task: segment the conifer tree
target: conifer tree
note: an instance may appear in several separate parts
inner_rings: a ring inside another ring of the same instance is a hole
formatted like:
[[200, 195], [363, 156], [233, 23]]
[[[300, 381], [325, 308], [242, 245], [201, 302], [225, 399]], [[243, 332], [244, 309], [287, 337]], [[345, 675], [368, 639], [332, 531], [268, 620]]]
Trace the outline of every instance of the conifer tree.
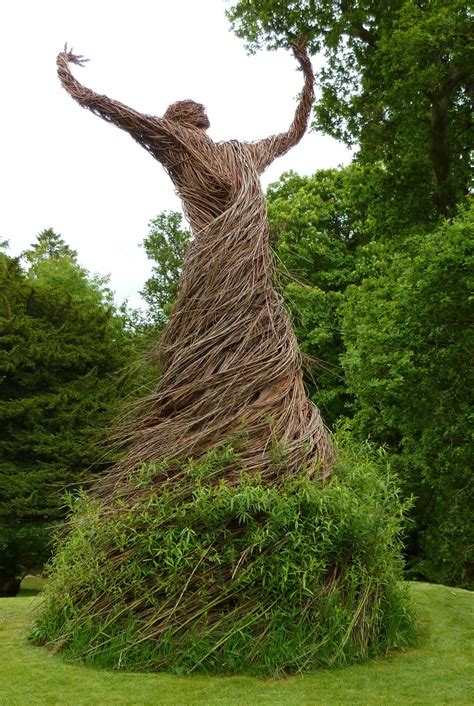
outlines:
[[42, 563], [48, 528], [60, 517], [64, 491], [76, 488], [91, 476], [91, 468], [98, 456], [97, 443], [112, 415], [119, 392], [120, 372], [126, 362], [127, 336], [120, 318], [109, 302], [109, 293], [75, 261], [76, 254], [52, 231], [44, 231], [25, 257], [31, 268], [26, 274], [18, 260], [0, 252], [0, 592], [15, 592], [18, 580], [27, 569]]

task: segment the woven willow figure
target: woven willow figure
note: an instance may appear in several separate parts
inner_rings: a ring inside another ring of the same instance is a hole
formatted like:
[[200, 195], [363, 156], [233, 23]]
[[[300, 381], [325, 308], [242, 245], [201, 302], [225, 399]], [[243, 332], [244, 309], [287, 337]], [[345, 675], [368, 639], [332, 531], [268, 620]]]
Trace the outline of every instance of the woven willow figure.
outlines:
[[[85, 60], [65, 49], [57, 58], [58, 74], [64, 88], [82, 106], [124, 130], [164, 166], [179, 193], [194, 236], [183, 270], [180, 290], [158, 349], [162, 372], [156, 391], [144, 402], [143, 411], [127, 431], [128, 456], [100, 481], [98, 492], [107, 496], [117, 488], [126, 496], [127, 477], [137, 464], [172, 458], [197, 457], [214, 445], [240, 433], [246, 438], [238, 461], [225, 472], [229, 481], [240, 468], [262, 472], [270, 483], [304, 465], [323, 478], [329, 474], [330, 440], [317, 407], [304, 394], [300, 356], [291, 323], [280, 298], [272, 286], [272, 265], [265, 200], [258, 177], [272, 161], [298, 143], [306, 129], [314, 96], [312, 67], [304, 44], [295, 44], [292, 50], [303, 71], [306, 81], [289, 131], [252, 143], [233, 141], [216, 143], [205, 133], [210, 124], [203, 106], [188, 99], [172, 104], [162, 117], [143, 114], [81, 85], [69, 71], [69, 63], [82, 65]], [[275, 438], [283, 452], [284, 461], [275, 462]]]

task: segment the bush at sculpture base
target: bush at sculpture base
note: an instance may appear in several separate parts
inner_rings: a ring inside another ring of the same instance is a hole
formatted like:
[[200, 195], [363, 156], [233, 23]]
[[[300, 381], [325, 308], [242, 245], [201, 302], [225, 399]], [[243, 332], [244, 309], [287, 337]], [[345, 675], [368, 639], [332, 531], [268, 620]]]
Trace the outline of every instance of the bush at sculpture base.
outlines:
[[33, 641], [89, 663], [112, 668], [158, 670], [175, 672], [240, 673], [276, 675], [359, 661], [414, 642], [417, 631], [402, 578], [401, 545], [402, 508], [395, 485], [381, 458], [375, 460], [369, 447], [347, 450], [347, 442], [339, 445], [335, 473], [325, 484], [307, 478], [305, 472], [267, 488], [260, 477], [243, 475], [236, 484], [212, 483], [213, 474], [235, 456], [230, 447], [211, 451], [201, 462], [189, 461], [179, 482], [156, 484], [157, 476], [167, 473], [166, 464], [143, 467], [137, 472], [136, 485], [140, 495], [131, 503], [118, 499], [105, 504], [87, 497], [77, 500], [68, 536], [62, 540], [32, 634]]

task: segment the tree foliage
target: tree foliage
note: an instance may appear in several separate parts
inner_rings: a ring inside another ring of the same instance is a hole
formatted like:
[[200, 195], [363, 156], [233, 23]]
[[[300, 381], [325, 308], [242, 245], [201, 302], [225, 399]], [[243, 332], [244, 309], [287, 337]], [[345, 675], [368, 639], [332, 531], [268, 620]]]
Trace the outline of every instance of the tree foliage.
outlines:
[[306, 37], [313, 53], [324, 52], [325, 63], [318, 77], [320, 96], [315, 107], [315, 127], [351, 145], [359, 145], [358, 159], [364, 164], [382, 162], [386, 169], [386, 193], [392, 193], [405, 204], [405, 214], [418, 223], [431, 223], [436, 214], [453, 215], [457, 201], [467, 192], [470, 168], [469, 153], [472, 142], [472, 131], [470, 119], [474, 69], [474, 57], [469, 8], [463, 0], [397, 0], [388, 4], [377, 0], [283, 2], [279, 0], [239, 0], [228, 13], [235, 32], [246, 40], [251, 51], [263, 46], [271, 49], [288, 45], [296, 36]]
[[[355, 417], [355, 432], [386, 445], [402, 478], [405, 493], [416, 495], [409, 549], [414, 569], [431, 580], [468, 584], [472, 577], [466, 554], [472, 531], [467, 501], [467, 446], [465, 434], [468, 410], [464, 377], [468, 345], [466, 295], [467, 239], [471, 226], [465, 211], [471, 167], [469, 153], [472, 142], [473, 48], [470, 10], [462, 0], [401, 0], [385, 4], [377, 0], [333, 1], [238, 0], [228, 12], [235, 33], [246, 40], [249, 51], [287, 47], [297, 38], [305, 38], [313, 53], [325, 57], [317, 78], [319, 93], [314, 110], [314, 127], [358, 149], [353, 164], [330, 177], [320, 172], [312, 178], [287, 177], [269, 190], [269, 211], [276, 236], [276, 251], [289, 269], [308, 284], [288, 283], [286, 293], [303, 350], [329, 363], [329, 371], [316, 371], [322, 389], [312, 392], [330, 421], [347, 414]], [[460, 209], [463, 217], [451, 223]]]
[[52, 228], [47, 228], [40, 232], [36, 237], [36, 241], [31, 244], [30, 248], [24, 251], [22, 256], [28, 264], [28, 269], [31, 274], [35, 274], [37, 266], [45, 262], [51, 262], [68, 259], [76, 264], [77, 260], [77, 251], [71, 249], [60, 235], [55, 232]]
[[113, 293], [108, 286], [109, 276], [92, 274], [78, 263], [77, 255], [53, 229], [49, 228], [42, 231], [36, 236], [36, 241], [26, 250], [22, 254], [20, 260], [26, 264], [23, 268], [29, 281], [36, 286], [68, 294], [72, 299], [103, 309], [116, 314]]
[[363, 242], [366, 236], [357, 210], [353, 208], [352, 194], [347, 187], [348, 170], [328, 170], [317, 172], [313, 177], [302, 177], [292, 173], [285, 175], [268, 189], [268, 210], [272, 238], [278, 266], [283, 267], [281, 280], [287, 305], [292, 315], [296, 334], [301, 349], [306, 356], [307, 383], [311, 396], [322, 411], [325, 422], [331, 426], [344, 412], [348, 397], [345, 388], [339, 357], [343, 351], [339, 311], [345, 288], [354, 281], [355, 257], [358, 243]]
[[161, 213], [149, 223], [150, 230], [143, 243], [147, 257], [153, 262], [152, 273], [151, 277], [146, 281], [141, 293], [148, 306], [147, 319], [154, 328], [162, 328], [167, 319], [172, 304], [177, 294], [182, 265], [191, 237], [190, 231], [182, 227], [182, 217], [179, 212], [166, 212]]
[[[127, 359], [127, 336], [120, 319], [109, 301], [109, 294], [75, 262], [75, 257], [68, 248], [50, 254], [43, 251], [44, 238], [39, 238], [39, 247], [30, 251], [30, 271], [24, 272], [18, 260], [0, 253], [0, 523], [6, 528], [31, 526], [35, 530], [57, 519], [61, 515], [62, 494], [66, 488], [76, 487], [90, 475], [90, 469], [98, 455], [96, 444], [112, 414], [119, 390], [120, 372]], [[9, 566], [14, 577], [24, 563], [20, 557], [17, 566]], [[8, 545], [11, 554], [13, 537]]]
[[472, 244], [474, 240], [474, 209], [464, 211], [453, 223], [446, 222], [428, 236], [414, 236], [382, 263], [382, 270], [377, 276], [367, 277], [360, 286], [348, 288], [343, 318], [343, 332], [346, 349], [343, 359], [348, 387], [355, 397], [355, 432], [387, 446], [402, 480], [405, 493], [415, 495], [414, 515], [416, 522], [411, 536], [409, 549], [414, 570], [431, 580], [468, 585], [472, 582], [474, 535], [472, 516], [472, 473], [473, 463], [471, 391], [473, 387], [472, 369], [468, 364], [472, 352], [471, 305], [469, 294], [473, 287], [472, 268]]

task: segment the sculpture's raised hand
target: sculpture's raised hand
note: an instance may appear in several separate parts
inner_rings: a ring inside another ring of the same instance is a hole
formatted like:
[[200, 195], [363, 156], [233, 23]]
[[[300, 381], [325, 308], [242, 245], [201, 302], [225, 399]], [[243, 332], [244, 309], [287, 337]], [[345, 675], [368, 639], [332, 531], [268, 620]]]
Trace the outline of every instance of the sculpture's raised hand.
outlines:
[[57, 55], [57, 70], [62, 86], [77, 103], [108, 122], [113, 124], [129, 133], [135, 140], [156, 158], [158, 153], [162, 156], [164, 150], [170, 146], [170, 132], [164, 121], [157, 117], [143, 114], [124, 104], [105, 95], [97, 93], [79, 82], [72, 72], [70, 65], [84, 66], [88, 60], [82, 55], [75, 54], [66, 44], [63, 51]]
[[75, 64], [83, 67], [85, 63], [90, 61], [82, 55], [78, 55], [73, 53], [73, 47], [69, 51], [65, 43], [64, 50], [58, 56], [58, 60], [62, 59], [69, 63]]
[[295, 113], [295, 116], [289, 130], [259, 141], [250, 145], [255, 165], [260, 174], [277, 157], [282, 155], [299, 142], [307, 127], [314, 98], [314, 75], [306, 40], [301, 37], [291, 41], [290, 45], [293, 53], [300, 66], [304, 76], [304, 84]]

